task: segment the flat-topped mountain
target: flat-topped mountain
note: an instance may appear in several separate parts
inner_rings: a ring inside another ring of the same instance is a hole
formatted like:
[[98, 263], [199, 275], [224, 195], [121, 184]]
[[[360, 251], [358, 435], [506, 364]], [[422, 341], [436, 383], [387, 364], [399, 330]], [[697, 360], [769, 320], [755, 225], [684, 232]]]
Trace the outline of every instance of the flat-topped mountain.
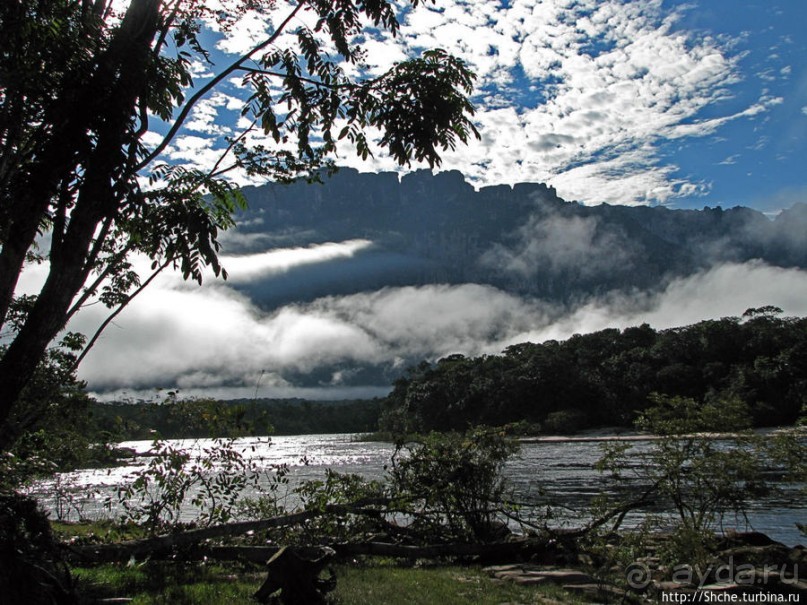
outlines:
[[352, 257], [298, 269], [272, 278], [271, 284], [253, 283], [246, 287], [258, 303], [269, 307], [295, 300], [309, 300], [329, 294], [347, 294], [390, 286], [474, 283], [491, 285], [511, 293], [561, 302], [571, 302], [614, 290], [650, 290], [718, 263], [759, 259], [774, 266], [807, 267], [807, 204], [798, 204], [772, 220], [750, 208], [677, 210], [664, 207], [588, 206], [560, 199], [552, 187], [534, 182], [474, 189], [456, 170], [436, 174], [423, 170], [399, 178], [395, 173], [372, 174], [343, 169], [321, 183], [272, 184], [244, 189], [250, 208], [238, 218], [239, 228], [226, 244], [229, 253], [253, 253], [275, 248], [364, 239], [374, 243]]

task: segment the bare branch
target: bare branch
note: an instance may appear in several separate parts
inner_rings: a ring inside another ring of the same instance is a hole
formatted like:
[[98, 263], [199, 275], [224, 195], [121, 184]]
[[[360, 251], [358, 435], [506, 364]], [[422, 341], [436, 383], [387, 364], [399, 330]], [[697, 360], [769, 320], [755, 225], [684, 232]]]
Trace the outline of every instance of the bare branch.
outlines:
[[149, 277], [149, 278], [145, 281], [121, 303], [118, 306], [102, 323], [95, 332], [73, 364], [73, 368], [77, 368], [100, 337], [103, 332], [114, 319], [128, 306], [130, 302], [146, 288], [174, 259], [170, 257], [160, 265]]

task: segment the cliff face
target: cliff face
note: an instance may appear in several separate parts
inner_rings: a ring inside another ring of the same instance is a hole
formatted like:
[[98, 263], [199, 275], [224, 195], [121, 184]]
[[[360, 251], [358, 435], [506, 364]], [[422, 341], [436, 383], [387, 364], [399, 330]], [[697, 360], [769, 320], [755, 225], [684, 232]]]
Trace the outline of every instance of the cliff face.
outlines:
[[333, 261], [326, 268], [307, 267], [305, 276], [286, 276], [286, 286], [275, 281], [272, 289], [252, 284], [254, 298], [266, 306], [331, 294], [345, 294], [390, 286], [472, 282], [492, 285], [511, 292], [566, 303], [611, 290], [654, 289], [672, 279], [723, 262], [744, 262], [755, 258], [778, 266], [807, 267], [807, 205], [796, 205], [773, 221], [749, 208], [689, 210], [672, 210], [661, 207], [587, 206], [563, 201], [550, 186], [531, 183], [475, 189], [456, 171], [433, 174], [422, 170], [399, 179], [395, 173], [363, 174], [345, 168], [321, 184], [268, 185], [244, 190], [251, 208], [238, 218], [240, 237], [233, 237], [227, 251], [237, 253], [257, 252], [274, 247], [297, 246], [362, 238], [374, 242], [374, 246], [349, 260]]

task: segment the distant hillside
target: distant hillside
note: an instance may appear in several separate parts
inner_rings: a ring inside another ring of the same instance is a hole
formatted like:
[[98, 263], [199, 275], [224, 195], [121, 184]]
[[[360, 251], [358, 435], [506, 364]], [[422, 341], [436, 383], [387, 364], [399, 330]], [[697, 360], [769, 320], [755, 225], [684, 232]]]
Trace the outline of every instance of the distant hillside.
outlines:
[[310, 401], [301, 399], [270, 399], [262, 398], [221, 401], [210, 399], [169, 399], [159, 402], [118, 402], [106, 403], [94, 401], [89, 403], [90, 418], [85, 429], [96, 438], [118, 441], [178, 438], [198, 438], [251, 435], [284, 435], [370, 432], [377, 430], [380, 407], [379, 400]]
[[725, 405], [738, 404], [748, 412], [748, 422], [758, 427], [792, 424], [807, 411], [807, 318], [778, 317], [779, 308], [748, 309], [743, 317], [727, 317], [678, 328], [658, 331], [646, 324], [621, 330], [609, 329], [573, 337], [562, 342], [526, 343], [510, 346], [502, 354], [473, 357], [451, 355], [433, 364], [423, 362], [397, 381], [391, 394], [384, 400], [380, 428], [394, 432], [421, 432], [433, 430], [459, 430], [478, 425], [496, 426], [519, 422], [531, 431], [568, 432], [599, 426], [631, 426], [638, 413], [657, 403], [659, 395]]
[[240, 216], [238, 231], [228, 241], [229, 253], [257, 252], [273, 248], [358, 239], [369, 239], [374, 245], [355, 256], [272, 279], [271, 287], [257, 282], [244, 287], [255, 301], [266, 307], [333, 294], [348, 294], [390, 286], [473, 283], [488, 284], [512, 293], [566, 303], [614, 290], [653, 290], [676, 278], [724, 262], [742, 262], [757, 258], [775, 266], [807, 268], [807, 204], [796, 205], [773, 220], [749, 208], [674, 210], [662, 207], [588, 206], [563, 201], [550, 186], [530, 183], [482, 188], [477, 192], [456, 170], [437, 174], [422, 170], [399, 178], [395, 173], [361, 174], [352, 169], [343, 169], [322, 184], [268, 185], [244, 190], [251, 208]]

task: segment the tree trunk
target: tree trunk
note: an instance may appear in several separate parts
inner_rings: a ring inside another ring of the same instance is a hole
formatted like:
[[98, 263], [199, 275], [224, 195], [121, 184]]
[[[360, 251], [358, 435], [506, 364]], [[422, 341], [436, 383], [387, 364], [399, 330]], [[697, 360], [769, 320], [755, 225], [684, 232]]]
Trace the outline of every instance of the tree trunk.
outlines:
[[72, 548], [73, 552], [90, 557], [100, 557], [105, 560], [118, 560], [122, 557], [158, 556], [159, 553], [166, 553], [196, 545], [207, 540], [239, 536], [251, 531], [255, 532], [274, 528], [294, 526], [315, 518], [326, 515], [355, 514], [378, 515], [379, 507], [387, 505], [390, 501], [385, 498], [374, 498], [358, 501], [349, 505], [327, 505], [323, 509], [307, 510], [280, 516], [259, 520], [236, 522], [173, 533], [155, 537], [115, 544]]
[[[78, 109], [80, 117], [64, 130], [70, 133], [80, 132], [79, 146], [92, 132], [97, 145], [85, 154], [72, 140], [64, 149], [53, 149], [65, 136], [50, 141], [54, 154], [62, 154], [62, 166], [67, 174], [52, 175], [53, 166], [46, 166], [38, 187], [17, 203], [13, 223], [22, 234], [8, 246], [4, 245], [0, 260], [0, 311], [6, 311], [22, 267], [22, 263], [59, 182], [71, 178], [77, 166], [69, 161], [84, 157], [78, 192], [65, 233], [52, 235], [62, 241], [51, 257], [49, 274], [33, 308], [0, 362], [0, 450], [9, 447], [17, 437], [15, 428], [8, 425], [14, 406], [23, 390], [32, 377], [48, 346], [63, 328], [71, 302], [80, 290], [92, 269], [88, 257], [98, 225], [104, 218], [113, 217], [126, 196], [129, 177], [125, 147], [132, 142], [132, 128], [139, 98], [145, 90], [152, 41], [157, 31], [160, 0], [133, 0], [123, 20], [88, 87], [78, 99], [86, 104]], [[38, 182], [38, 174], [30, 174], [31, 183]], [[19, 202], [28, 200], [31, 204], [21, 209]], [[97, 99], [87, 99], [84, 95], [95, 95]]]

